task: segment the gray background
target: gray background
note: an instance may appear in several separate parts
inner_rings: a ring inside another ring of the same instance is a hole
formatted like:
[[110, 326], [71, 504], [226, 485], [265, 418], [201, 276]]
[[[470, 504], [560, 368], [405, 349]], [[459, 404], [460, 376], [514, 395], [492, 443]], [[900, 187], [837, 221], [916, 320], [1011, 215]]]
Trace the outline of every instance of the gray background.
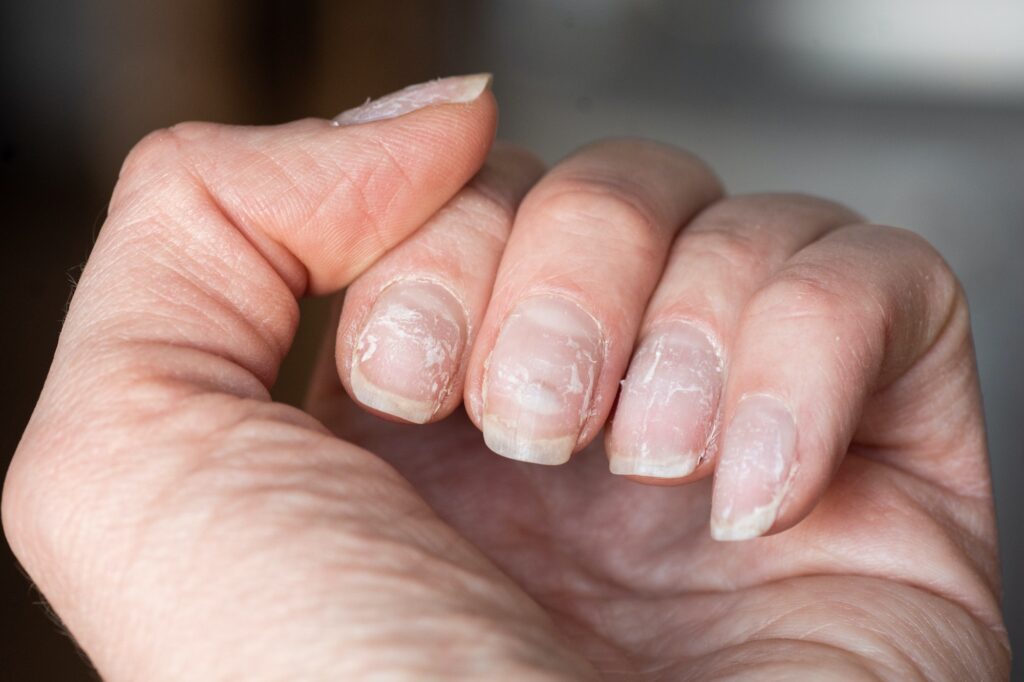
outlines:
[[[802, 191], [834, 198], [878, 221], [918, 230], [945, 254], [965, 283], [971, 302], [990, 436], [1003, 557], [1007, 624], [1018, 651], [1024, 649], [1024, 535], [1021, 531], [1024, 481], [1024, 372], [1018, 358], [1024, 344], [1024, 0], [717, 0], [372, 0], [44, 0], [0, 3], [0, 225], [3, 229], [0, 355], [4, 360], [5, 409], [0, 411], [0, 475], [13, 451], [45, 377], [69, 293], [100, 224], [122, 157], [148, 130], [192, 119], [263, 125], [311, 115], [326, 116], [407, 84], [451, 73], [494, 71], [503, 136], [532, 147], [551, 162], [597, 136], [636, 134], [678, 144], [708, 159], [733, 191]], [[0, 542], [0, 680], [85, 680], [93, 676]], [[274, 392], [279, 399], [298, 402], [321, 333], [324, 305], [304, 302], [302, 327]]]

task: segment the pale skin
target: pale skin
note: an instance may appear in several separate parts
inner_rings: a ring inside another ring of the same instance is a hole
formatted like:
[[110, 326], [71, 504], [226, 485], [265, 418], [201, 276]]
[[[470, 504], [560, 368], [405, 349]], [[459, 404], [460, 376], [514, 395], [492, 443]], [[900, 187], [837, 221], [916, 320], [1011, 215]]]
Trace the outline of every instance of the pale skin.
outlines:
[[[483, 78], [438, 82], [329, 121], [311, 119], [268, 129], [186, 124], [148, 136], [127, 158], [104, 226], [72, 302], [50, 374], [4, 485], [3, 528], [19, 560], [106, 680], [255, 679], [857, 679], [1000, 679], [1009, 676], [1009, 649], [1000, 611], [997, 545], [983, 422], [967, 310], [960, 285], [936, 251], [910, 232], [874, 225], [832, 202], [795, 195], [728, 196], [707, 165], [680, 150], [638, 139], [590, 144], [548, 170], [526, 151], [492, 143], [498, 110]], [[269, 391], [298, 322], [297, 297], [348, 289], [302, 410], [270, 401]]]

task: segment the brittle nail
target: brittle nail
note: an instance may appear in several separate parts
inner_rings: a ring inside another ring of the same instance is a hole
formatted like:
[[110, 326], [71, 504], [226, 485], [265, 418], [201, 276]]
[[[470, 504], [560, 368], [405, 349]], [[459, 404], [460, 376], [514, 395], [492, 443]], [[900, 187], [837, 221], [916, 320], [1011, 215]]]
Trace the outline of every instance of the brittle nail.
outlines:
[[582, 426], [587, 417], [602, 362], [602, 334], [597, 321], [574, 302], [562, 296], [551, 295], [527, 298], [520, 302], [503, 324], [487, 364], [483, 398], [483, 431], [486, 444], [497, 453], [515, 459], [545, 464], [560, 464], [568, 460], [576, 446]]
[[395, 118], [429, 106], [443, 104], [468, 103], [478, 98], [489, 86], [492, 79], [491, 75], [487, 73], [449, 77], [409, 86], [405, 88], [341, 113], [333, 119], [333, 124], [341, 126], [354, 125]]
[[425, 281], [400, 281], [390, 285], [379, 295], [358, 338], [351, 366], [351, 385], [355, 398], [368, 407], [418, 424], [428, 421], [444, 403], [458, 370], [466, 335], [466, 320], [463, 308], [451, 293], [441, 285]]

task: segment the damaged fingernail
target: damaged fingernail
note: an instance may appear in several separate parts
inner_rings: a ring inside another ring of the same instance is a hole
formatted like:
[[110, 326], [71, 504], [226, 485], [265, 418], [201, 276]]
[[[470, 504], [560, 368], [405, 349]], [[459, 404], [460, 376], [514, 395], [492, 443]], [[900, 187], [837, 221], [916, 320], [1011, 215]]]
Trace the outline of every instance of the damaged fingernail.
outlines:
[[570, 458], [590, 409], [594, 389], [602, 361], [602, 333], [597, 321], [574, 302], [564, 297], [552, 295], [532, 297], [522, 300], [504, 322], [487, 363], [483, 394], [483, 431], [485, 442], [493, 451], [509, 458], [543, 464], [562, 464]]
[[722, 385], [722, 362], [707, 334], [691, 323], [674, 321], [659, 325], [648, 334], [635, 353], [621, 389], [618, 406], [608, 439], [609, 470], [615, 474], [679, 479], [693, 472], [706, 450], [713, 431]]
[[717, 465], [711, 517], [711, 534], [717, 540], [744, 540], [760, 536], [767, 532], [775, 522], [781, 505], [790, 487], [797, 468], [796, 455], [797, 432], [793, 416], [787, 407], [775, 397], [756, 393], [742, 399], [726, 431], [722, 451]]
[[432, 105], [466, 103], [473, 101], [488, 89], [492, 78], [489, 73], [449, 77], [409, 86], [405, 88], [341, 113], [333, 119], [334, 126], [354, 125], [395, 118]]
[[432, 282], [404, 281], [391, 284], [379, 295], [358, 338], [351, 365], [350, 379], [354, 397], [365, 406], [414, 423], [426, 423], [437, 413], [451, 390], [465, 343], [466, 317], [462, 306], [446, 288]]

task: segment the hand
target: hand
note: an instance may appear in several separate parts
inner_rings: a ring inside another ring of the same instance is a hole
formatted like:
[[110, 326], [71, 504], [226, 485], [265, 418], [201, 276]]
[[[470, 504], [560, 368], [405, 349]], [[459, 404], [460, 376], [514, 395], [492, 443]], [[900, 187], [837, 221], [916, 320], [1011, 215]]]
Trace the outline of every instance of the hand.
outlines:
[[[73, 300], [50, 375], [10, 470], [3, 498], [4, 529], [18, 557], [104, 677], [111, 679], [503, 679], [648, 678], [981, 679], [1008, 675], [1008, 650], [999, 610], [997, 550], [982, 417], [966, 307], [960, 287], [937, 253], [911, 233], [867, 224], [834, 203], [798, 196], [721, 197], [718, 182], [703, 164], [681, 151], [643, 141], [606, 141], [584, 148], [545, 174], [527, 153], [500, 144], [489, 154], [497, 110], [482, 78], [438, 81], [341, 116], [337, 127], [315, 119], [267, 129], [185, 124], [147, 137], [127, 159], [101, 235]], [[313, 381], [307, 413], [269, 400], [268, 391], [297, 324], [297, 295], [333, 292], [351, 283], [339, 321], [336, 357], [327, 352]], [[387, 422], [355, 406], [348, 394], [374, 412], [425, 426]], [[617, 402], [602, 457], [600, 433]]]

